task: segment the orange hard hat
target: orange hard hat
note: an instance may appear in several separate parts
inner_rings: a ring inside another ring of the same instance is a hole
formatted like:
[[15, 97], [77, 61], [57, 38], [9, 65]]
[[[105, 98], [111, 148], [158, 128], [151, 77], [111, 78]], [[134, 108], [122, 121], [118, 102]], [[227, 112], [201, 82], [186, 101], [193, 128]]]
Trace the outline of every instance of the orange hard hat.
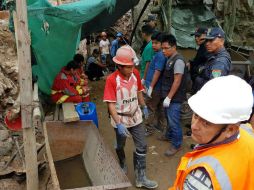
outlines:
[[124, 47], [119, 48], [116, 53], [116, 55], [117, 56], [113, 57], [113, 61], [117, 64], [122, 65], [134, 65], [134, 58], [135, 56], [133, 50], [127, 46], [122, 46]]

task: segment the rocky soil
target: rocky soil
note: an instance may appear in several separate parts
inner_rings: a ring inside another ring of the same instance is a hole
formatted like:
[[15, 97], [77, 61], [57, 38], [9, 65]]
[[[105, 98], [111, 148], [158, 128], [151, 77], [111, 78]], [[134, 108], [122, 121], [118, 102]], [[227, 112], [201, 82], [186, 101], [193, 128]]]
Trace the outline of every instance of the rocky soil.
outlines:
[[[7, 156], [11, 151], [13, 142], [12, 141], [4, 123], [4, 118], [7, 112], [7, 111], [11, 110], [19, 112], [19, 106], [15, 107], [14, 105], [16, 100], [18, 96], [19, 91], [18, 84], [18, 72], [17, 59], [15, 42], [13, 34], [9, 31], [8, 26], [8, 12], [0, 12], [0, 37], [1, 35], [0, 42], [0, 156]], [[14, 116], [16, 114], [12, 114], [10, 117]]]
[[254, 45], [254, 6], [253, 6], [250, 8], [244, 1], [240, 1], [239, 4], [239, 6], [237, 8], [237, 13], [236, 24], [233, 37], [234, 43], [239, 45], [246, 46], [252, 46], [253, 49]]
[[[5, 111], [9, 109], [14, 103], [18, 96], [18, 91], [19, 93], [18, 86], [18, 73], [17, 58], [14, 34], [9, 31], [8, 26], [8, 20], [7, 15], [2, 13], [1, 15], [0, 13], [0, 37], [1, 35], [0, 42], [0, 111], [2, 116], [5, 115]], [[1, 16], [2, 14], [2, 18], [1, 20]]]

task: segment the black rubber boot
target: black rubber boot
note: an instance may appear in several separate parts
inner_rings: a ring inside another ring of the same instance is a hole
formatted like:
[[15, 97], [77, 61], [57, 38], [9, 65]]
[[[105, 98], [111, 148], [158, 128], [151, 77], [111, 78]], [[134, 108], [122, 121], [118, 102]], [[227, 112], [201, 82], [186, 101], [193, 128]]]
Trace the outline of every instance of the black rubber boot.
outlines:
[[155, 181], [154, 181], [147, 179], [146, 174], [146, 154], [139, 154], [135, 152], [133, 155], [134, 168], [136, 179], [136, 187], [140, 187], [138, 188], [144, 187], [149, 189], [153, 189], [158, 187], [158, 183]]
[[124, 149], [116, 149], [116, 151], [119, 161], [120, 166], [124, 172], [126, 175], [127, 173], [127, 167], [126, 162]]

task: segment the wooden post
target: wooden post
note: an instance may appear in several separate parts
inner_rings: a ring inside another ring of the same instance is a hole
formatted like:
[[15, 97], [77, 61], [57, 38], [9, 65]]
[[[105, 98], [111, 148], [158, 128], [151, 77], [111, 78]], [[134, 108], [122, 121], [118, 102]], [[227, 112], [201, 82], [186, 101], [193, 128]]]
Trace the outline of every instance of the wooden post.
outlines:
[[57, 0], [57, 4], [58, 6], [62, 4], [62, 1], [61, 0]]
[[38, 87], [37, 82], [34, 83], [33, 94], [33, 103], [34, 107], [33, 112], [33, 126], [36, 130], [36, 127], [39, 131], [43, 132], [42, 127], [41, 119], [41, 115], [40, 104], [38, 94]]
[[229, 21], [230, 26], [228, 30], [228, 35], [230, 40], [233, 40], [233, 36], [236, 20], [236, 15], [237, 3], [236, 1], [238, 0], [232, 0], [231, 3], [231, 15]]
[[166, 3], [165, 7], [166, 11], [166, 15], [168, 23], [168, 25], [166, 29], [167, 34], [168, 33], [171, 33], [172, 17], [172, 0], [167, 0]]
[[14, 19], [16, 40], [18, 56], [19, 74], [20, 95], [21, 111], [22, 122], [23, 134], [24, 148], [26, 168], [26, 176], [27, 190], [38, 190], [38, 177], [37, 154], [36, 145], [35, 130], [32, 124], [32, 119], [33, 107], [32, 100], [33, 96], [32, 83], [31, 57], [30, 46], [31, 42], [30, 35], [28, 31], [27, 9], [26, 0], [17, 0], [16, 3], [16, 14], [14, 11]]
[[169, 30], [168, 28], [169, 31], [167, 32], [171, 33], [172, 18], [172, 0], [169, 0], [169, 7], [168, 12], [168, 16]]
[[229, 41], [232, 41], [233, 34], [236, 20], [236, 12], [237, 4], [237, 0], [226, 0], [228, 1], [224, 1], [224, 21], [223, 28], [226, 35], [227, 36]]
[[137, 27], [142, 16], [149, 4], [151, 0], [146, 0], [146, 1], [139, 15], [132, 31], [130, 39], [130, 46], [132, 43], [132, 41], [136, 31]]

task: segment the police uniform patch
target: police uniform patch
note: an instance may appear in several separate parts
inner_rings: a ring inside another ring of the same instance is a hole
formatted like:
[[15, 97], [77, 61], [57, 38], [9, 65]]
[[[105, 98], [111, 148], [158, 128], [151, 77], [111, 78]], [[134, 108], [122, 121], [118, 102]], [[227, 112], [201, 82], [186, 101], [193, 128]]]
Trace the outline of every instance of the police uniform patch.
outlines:
[[221, 75], [221, 70], [212, 70], [212, 75], [214, 78], [222, 76]]

